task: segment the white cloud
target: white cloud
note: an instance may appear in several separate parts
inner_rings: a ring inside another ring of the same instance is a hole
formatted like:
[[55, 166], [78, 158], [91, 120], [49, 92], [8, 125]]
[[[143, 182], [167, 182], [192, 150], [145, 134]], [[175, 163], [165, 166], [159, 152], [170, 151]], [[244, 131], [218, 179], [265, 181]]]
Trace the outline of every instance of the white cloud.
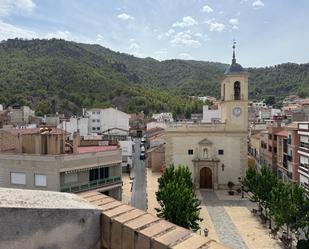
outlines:
[[187, 27], [195, 25], [199, 24], [198, 23], [195, 19], [190, 16], [186, 16], [182, 18], [182, 21], [174, 23], [172, 26], [175, 27]]
[[239, 29], [238, 24], [239, 26], [239, 20], [236, 18], [232, 18], [228, 21], [230, 22], [228, 23], [232, 25], [232, 29], [237, 30]]
[[193, 47], [197, 47], [201, 46], [201, 44], [197, 39], [192, 37], [188, 32], [177, 32], [179, 33], [175, 34], [173, 38], [170, 42], [171, 44], [176, 45], [183, 45]]
[[224, 11], [220, 10], [222, 11], [219, 11], [219, 14], [224, 14]]
[[212, 33], [214, 31], [218, 32], [222, 32], [225, 28], [225, 25], [222, 23], [217, 22], [213, 19], [211, 19], [205, 22], [206, 23], [209, 25], [209, 29]]
[[209, 13], [213, 12], [213, 10], [210, 6], [206, 5], [204, 7], [203, 5], [202, 12]]
[[138, 43], [134, 42], [132, 42], [129, 47], [129, 50], [135, 50], [133, 51], [140, 49], [140, 45]]
[[193, 56], [187, 53], [181, 53], [179, 55], [178, 53], [178, 57], [181, 59], [186, 60], [192, 60], [195, 58]]
[[230, 24], [233, 25], [238, 25], [239, 24], [239, 20], [236, 18], [231, 18], [229, 21]]
[[260, 0], [255, 0], [252, 4], [252, 5], [255, 9], [259, 9], [263, 7], [264, 7], [264, 3]]
[[167, 55], [168, 53], [166, 49], [161, 49], [154, 52], [154, 58], [158, 60], [163, 60], [167, 59]]
[[0, 21], [0, 40], [5, 40], [11, 38], [25, 38], [27, 39], [36, 38], [38, 37], [37, 33], [32, 31], [15, 26], [4, 22]]
[[121, 13], [123, 14], [120, 14], [116, 17], [118, 18], [125, 21], [128, 20], [132, 20], [135, 18], [125, 13]]
[[68, 31], [57, 31], [55, 32], [51, 32], [46, 34], [45, 37], [46, 39], [50, 39], [54, 38], [59, 39], [69, 40], [73, 40], [73, 38], [70, 32]]
[[96, 38], [96, 42], [100, 43], [104, 42], [102, 41], [104, 40], [102, 35], [101, 34], [97, 34]]
[[35, 4], [33, 1], [34, 0], [1, 0], [0, 3], [0, 17], [7, 17], [11, 15], [13, 13], [26, 14], [30, 14], [34, 9], [36, 5]]
[[174, 29], [169, 29], [165, 34], [165, 36], [169, 37], [176, 32], [175, 31]]

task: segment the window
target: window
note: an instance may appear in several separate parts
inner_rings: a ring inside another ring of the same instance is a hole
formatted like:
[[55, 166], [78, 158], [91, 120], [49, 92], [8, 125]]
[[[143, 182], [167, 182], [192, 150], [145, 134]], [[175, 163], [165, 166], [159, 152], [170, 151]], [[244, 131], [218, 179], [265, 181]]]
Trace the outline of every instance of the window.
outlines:
[[100, 120], [98, 119], [95, 121], [100, 122]]
[[308, 166], [309, 162], [309, 158], [301, 155], [300, 158], [300, 165], [304, 167]]
[[188, 155], [193, 155], [193, 149], [189, 149], [188, 151]]
[[223, 149], [219, 149], [218, 152], [219, 155], [224, 155], [224, 150]]
[[95, 123], [95, 119], [92, 119], [92, 122]]
[[277, 135], [274, 135], [274, 141], [277, 141]]
[[203, 158], [206, 158], [207, 160], [208, 156], [208, 150], [209, 149], [205, 148], [203, 150]]
[[89, 181], [94, 181], [99, 179], [108, 178], [109, 176], [109, 167], [101, 167], [103, 168], [98, 168], [90, 170], [89, 173]]
[[47, 186], [47, 182], [46, 175], [36, 174], [35, 175], [35, 186], [40, 186], [45, 187]]
[[100, 127], [97, 127], [97, 130], [100, 130]]
[[309, 149], [309, 137], [305, 136], [300, 136], [300, 147], [307, 149]]
[[92, 127], [93, 132], [95, 129], [95, 127]]
[[11, 180], [11, 184], [16, 184], [25, 185], [26, 183], [26, 177], [25, 173], [23, 173], [11, 172], [10, 175]]
[[97, 114], [100, 114], [100, 111], [97, 111]]
[[69, 184], [76, 183], [78, 181], [78, 177], [77, 173], [71, 173], [69, 174], [65, 174], [64, 177], [64, 184]]
[[268, 136], [269, 141], [270, 140], [272, 139], [272, 135], [270, 133]]
[[234, 100], [240, 100], [241, 90], [240, 86], [240, 82], [238, 81], [237, 80], [234, 84]]
[[93, 110], [92, 114], [94, 115], [95, 113]]

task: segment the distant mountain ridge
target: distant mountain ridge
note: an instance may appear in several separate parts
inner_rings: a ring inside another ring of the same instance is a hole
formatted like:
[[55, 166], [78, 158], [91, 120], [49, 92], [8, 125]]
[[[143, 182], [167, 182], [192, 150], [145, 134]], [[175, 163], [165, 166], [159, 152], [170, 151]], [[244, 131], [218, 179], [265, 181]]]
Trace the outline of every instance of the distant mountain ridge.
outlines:
[[[187, 116], [192, 112], [201, 112], [201, 104], [187, 97], [192, 95], [199, 96], [209, 95], [219, 97], [220, 82], [227, 65], [222, 63], [187, 60], [172, 60], [160, 61], [150, 58], [138, 58], [127, 54], [116, 52], [98, 45], [84, 44], [55, 39], [47, 40], [29, 40], [11, 39], [0, 43], [0, 86], [2, 90], [0, 94], [0, 102], [8, 105], [16, 102], [30, 105], [41, 113], [61, 111], [67, 114], [79, 113], [82, 107], [97, 107], [114, 106], [128, 112], [143, 111], [147, 113], [162, 111], [169, 111]], [[300, 94], [304, 96], [309, 96], [309, 64], [299, 64], [285, 63], [274, 67], [252, 68], [247, 69], [250, 74], [249, 83], [250, 97], [259, 99], [267, 95], [274, 95], [279, 98], [291, 94]]]

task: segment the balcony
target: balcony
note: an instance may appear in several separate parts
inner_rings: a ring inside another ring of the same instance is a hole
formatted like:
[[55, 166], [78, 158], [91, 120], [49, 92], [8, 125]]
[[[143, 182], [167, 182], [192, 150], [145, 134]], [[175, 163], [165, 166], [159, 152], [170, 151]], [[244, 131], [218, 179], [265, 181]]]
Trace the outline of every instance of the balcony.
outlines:
[[293, 162], [291, 161], [293, 161], [293, 157], [291, 155], [287, 155], [287, 161]]
[[110, 177], [92, 181], [84, 183], [81, 183], [66, 185], [61, 186], [60, 191], [63, 192], [68, 192], [73, 193], [80, 192], [88, 190], [106, 186], [117, 183], [121, 183], [121, 177], [119, 176], [112, 176], [114, 177]]

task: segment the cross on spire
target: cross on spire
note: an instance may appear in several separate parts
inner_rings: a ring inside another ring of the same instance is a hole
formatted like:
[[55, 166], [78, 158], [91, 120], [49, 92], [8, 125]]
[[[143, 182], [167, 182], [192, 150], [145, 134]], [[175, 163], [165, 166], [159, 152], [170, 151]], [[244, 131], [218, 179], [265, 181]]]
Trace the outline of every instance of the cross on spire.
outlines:
[[232, 45], [233, 50], [233, 54], [232, 63], [236, 63], [235, 50], [235, 48], [236, 42], [234, 38], [233, 43], [233, 47]]

